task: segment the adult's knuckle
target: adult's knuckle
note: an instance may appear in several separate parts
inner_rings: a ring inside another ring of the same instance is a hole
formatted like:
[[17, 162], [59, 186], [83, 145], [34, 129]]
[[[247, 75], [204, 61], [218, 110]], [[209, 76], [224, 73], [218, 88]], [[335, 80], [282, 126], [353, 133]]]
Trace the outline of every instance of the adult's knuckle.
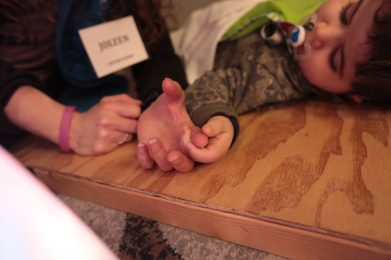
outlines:
[[104, 116], [103, 116], [99, 118], [98, 121], [98, 126], [102, 127], [106, 127], [110, 125], [110, 119], [108, 117]]
[[101, 128], [99, 130], [98, 128], [97, 136], [98, 140], [103, 140], [107, 139], [109, 135], [108, 131], [104, 130], [106, 129]]
[[112, 105], [110, 102], [101, 102], [100, 107], [100, 112], [102, 112], [102, 113], [111, 109]]
[[141, 107], [139, 106], [133, 106], [133, 114], [134, 112], [135, 116], [139, 116], [141, 113]]
[[93, 148], [93, 152], [96, 154], [100, 154], [104, 152], [105, 152], [105, 147], [102, 143], [98, 143], [94, 145]]
[[102, 98], [101, 98], [99, 103], [102, 104], [109, 102], [111, 99], [111, 97], [110, 96], [106, 96]]
[[128, 94], [122, 93], [123, 94], [119, 94], [118, 97], [131, 100], [132, 99]]

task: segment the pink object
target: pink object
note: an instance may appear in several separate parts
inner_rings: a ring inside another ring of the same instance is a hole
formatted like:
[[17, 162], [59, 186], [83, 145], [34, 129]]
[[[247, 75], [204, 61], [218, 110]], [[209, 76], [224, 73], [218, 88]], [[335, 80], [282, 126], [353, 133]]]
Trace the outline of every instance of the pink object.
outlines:
[[69, 152], [72, 150], [69, 146], [69, 130], [73, 113], [76, 108], [73, 106], [66, 106], [64, 110], [63, 115], [61, 121], [59, 135], [59, 146], [61, 151], [64, 152]]

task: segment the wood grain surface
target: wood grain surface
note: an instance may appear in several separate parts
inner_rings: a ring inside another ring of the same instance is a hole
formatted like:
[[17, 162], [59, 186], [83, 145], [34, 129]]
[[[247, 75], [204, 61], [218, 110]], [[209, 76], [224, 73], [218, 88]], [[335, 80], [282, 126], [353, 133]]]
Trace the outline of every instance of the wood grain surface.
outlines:
[[[344, 251], [346, 256], [364, 258], [371, 256], [382, 258], [391, 258], [391, 159], [390, 136], [391, 114], [389, 110], [364, 106], [353, 106], [312, 101], [245, 115], [240, 118], [241, 130], [238, 140], [225, 158], [209, 165], [198, 165], [192, 173], [163, 172], [159, 170], [143, 171], [135, 159], [135, 143], [126, 144], [113, 152], [102, 156], [88, 157], [60, 153], [56, 146], [38, 138], [30, 137], [13, 150], [14, 155], [27, 166], [33, 169], [44, 182], [57, 191], [141, 215], [171, 224], [263, 250], [295, 258], [309, 258], [313, 256], [324, 258], [332, 258]], [[218, 216], [233, 220], [239, 218], [242, 227], [256, 222], [248, 227], [261, 229], [266, 225], [279, 234], [278, 247], [258, 237], [259, 243], [255, 243], [254, 232], [237, 231], [231, 222], [215, 232], [208, 232], [219, 220], [211, 216]], [[199, 225], [194, 225], [194, 221], [185, 221], [191, 211], [195, 213], [204, 212]], [[176, 207], [175, 214], [165, 209], [163, 202]], [[142, 201], [156, 206], [145, 212]], [[327, 250], [329, 241], [332, 250]], [[128, 205], [133, 201], [136, 205]], [[232, 229], [236, 235], [232, 237]]]

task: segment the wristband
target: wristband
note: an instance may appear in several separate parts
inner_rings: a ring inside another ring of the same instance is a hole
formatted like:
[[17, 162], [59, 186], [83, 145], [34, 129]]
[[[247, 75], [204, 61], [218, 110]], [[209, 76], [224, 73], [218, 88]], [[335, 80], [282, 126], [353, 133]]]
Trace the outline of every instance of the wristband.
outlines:
[[72, 150], [69, 146], [69, 132], [72, 116], [73, 113], [76, 108], [72, 106], [66, 106], [63, 113], [60, 126], [59, 137], [59, 146], [61, 151], [64, 152], [69, 152]]

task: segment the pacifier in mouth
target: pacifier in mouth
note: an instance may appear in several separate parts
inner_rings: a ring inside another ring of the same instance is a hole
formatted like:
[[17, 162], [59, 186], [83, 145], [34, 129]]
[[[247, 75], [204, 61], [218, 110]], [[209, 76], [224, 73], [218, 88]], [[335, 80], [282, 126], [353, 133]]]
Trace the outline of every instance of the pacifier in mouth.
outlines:
[[293, 50], [296, 59], [303, 59], [311, 55], [312, 51], [309, 41], [306, 40], [308, 34], [307, 32], [314, 30], [316, 26], [317, 14], [314, 13], [308, 16], [304, 17], [300, 23], [300, 25], [296, 25], [285, 21], [275, 21], [264, 25], [261, 30], [261, 37], [266, 40], [270, 44], [275, 45], [281, 43], [283, 40], [283, 38], [287, 39]]
[[307, 40], [308, 33], [316, 28], [316, 22], [318, 17], [316, 13], [314, 13], [310, 15], [303, 18], [299, 25], [292, 33], [290, 38], [291, 42], [291, 44], [294, 48], [295, 58], [299, 60], [305, 59], [305, 58], [309, 57], [312, 53], [312, 48], [310, 44], [310, 41]]

